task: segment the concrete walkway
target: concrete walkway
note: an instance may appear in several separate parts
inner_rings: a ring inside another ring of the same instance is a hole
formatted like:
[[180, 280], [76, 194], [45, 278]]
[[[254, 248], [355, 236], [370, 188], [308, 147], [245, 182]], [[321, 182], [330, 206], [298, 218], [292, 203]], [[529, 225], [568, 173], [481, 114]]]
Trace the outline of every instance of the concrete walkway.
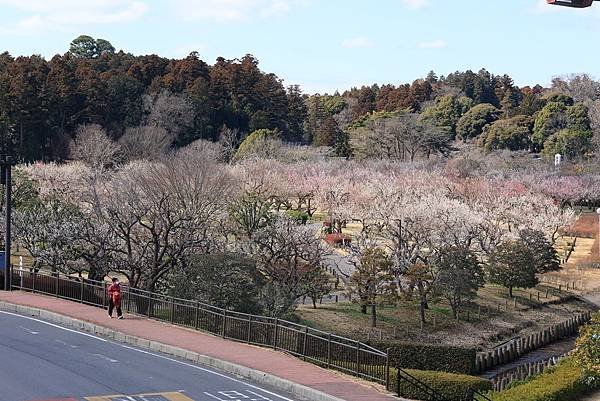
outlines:
[[257, 347], [226, 340], [204, 333], [186, 329], [137, 316], [126, 315], [124, 320], [109, 319], [105, 311], [98, 308], [77, 303], [25, 292], [0, 292], [0, 300], [13, 304], [41, 309], [109, 328], [125, 334], [185, 349], [193, 352], [267, 373], [298, 384], [312, 388], [347, 401], [391, 401], [400, 399], [381, 392], [379, 386], [304, 362], [286, 354], [265, 348]]

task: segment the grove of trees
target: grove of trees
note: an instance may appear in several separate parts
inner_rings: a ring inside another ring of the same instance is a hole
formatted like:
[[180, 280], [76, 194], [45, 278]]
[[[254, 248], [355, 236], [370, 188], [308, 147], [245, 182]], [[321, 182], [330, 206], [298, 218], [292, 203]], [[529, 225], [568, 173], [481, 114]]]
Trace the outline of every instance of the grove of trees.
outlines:
[[211, 66], [194, 53], [183, 59], [169, 59], [154, 55], [136, 56], [116, 49], [106, 40], [83, 35], [73, 40], [67, 53], [46, 60], [39, 55], [14, 57], [5, 52], [0, 55], [0, 151], [12, 153], [22, 161], [61, 161], [71, 157], [70, 144], [77, 135], [79, 125], [95, 124], [103, 128], [112, 140], [127, 143], [158, 140], [166, 147], [183, 147], [199, 139], [227, 142], [234, 151], [249, 134], [261, 130], [274, 131], [281, 142], [330, 148], [330, 154], [347, 157], [409, 160], [447, 153], [455, 140], [476, 144], [486, 151], [502, 149], [540, 152], [548, 159], [559, 152], [571, 160], [585, 159], [598, 154], [599, 134], [593, 135], [600, 125], [600, 83], [585, 75], [556, 78], [550, 87], [533, 86], [517, 87], [510, 76], [490, 74], [487, 70], [459, 72], [439, 77], [433, 71], [410, 84], [365, 86], [331, 94], [303, 94], [298, 85], [285, 86], [277, 76], [260, 70], [258, 60], [250, 55], [230, 60], [219, 58]]
[[[228, 163], [226, 146], [202, 140], [160, 156], [126, 158], [121, 147], [93, 124], [81, 128], [81, 140], [72, 144], [81, 161], [59, 164], [42, 162], [19, 166], [15, 173], [15, 204], [14, 223], [17, 242], [31, 254], [35, 269], [43, 268], [101, 280], [107, 273], [122, 273], [132, 287], [201, 300], [233, 309], [284, 317], [294, 309], [296, 300], [309, 296], [314, 302], [331, 291], [335, 278], [330, 271], [347, 278], [347, 288], [376, 325], [376, 304], [417, 301], [423, 321], [430, 301], [441, 297], [449, 303], [456, 315], [487, 281], [505, 286], [510, 295], [513, 287], [535, 286], [536, 274], [560, 268], [552, 245], [574, 221], [574, 212], [567, 206], [586, 197], [587, 201], [600, 202], [600, 193], [597, 175], [564, 176], [552, 171], [496, 169], [455, 159], [428, 164], [381, 161], [366, 162], [316, 159], [305, 161], [246, 156]], [[345, 256], [336, 253], [306, 220], [317, 212], [325, 217], [331, 232], [337, 233], [348, 222], [360, 223], [361, 232], [352, 239]], [[141, 154], [152, 155], [155, 144], [138, 144]], [[587, 193], [578, 184], [587, 186]]]
[[[277, 76], [261, 71], [253, 56], [207, 64], [194, 52], [181, 61], [117, 52], [108, 41], [82, 36], [74, 40], [69, 51], [48, 61], [39, 56], [13, 58], [7, 53], [0, 55], [0, 152], [14, 155], [22, 162], [15, 172], [15, 237], [33, 259], [32, 269], [47, 269], [101, 280], [107, 273], [122, 273], [132, 287], [211, 303], [228, 309], [287, 317], [300, 298], [309, 297], [314, 302], [331, 291], [335, 272], [345, 280], [345, 288], [377, 325], [377, 304], [411, 302], [418, 305], [421, 322], [425, 323], [425, 311], [434, 299], [444, 298], [456, 316], [486, 282], [504, 286], [511, 297], [513, 288], [535, 286], [538, 274], [560, 268], [553, 246], [574, 221], [573, 205], [600, 206], [600, 177], [595, 169], [600, 143], [600, 84], [584, 75], [555, 80], [551, 88], [515, 86], [511, 77], [465, 71], [438, 78], [433, 72], [411, 84], [355, 87], [343, 93], [304, 95], [298, 86], [285, 87]], [[550, 159], [558, 152], [574, 163], [567, 169], [554, 169], [531, 153]], [[361, 233], [347, 239], [341, 229], [349, 223], [359, 224]], [[326, 220], [323, 227], [305, 223], [318, 214]], [[332, 251], [337, 242], [346, 246], [344, 255]], [[319, 233], [320, 227], [329, 233], [329, 244]]]

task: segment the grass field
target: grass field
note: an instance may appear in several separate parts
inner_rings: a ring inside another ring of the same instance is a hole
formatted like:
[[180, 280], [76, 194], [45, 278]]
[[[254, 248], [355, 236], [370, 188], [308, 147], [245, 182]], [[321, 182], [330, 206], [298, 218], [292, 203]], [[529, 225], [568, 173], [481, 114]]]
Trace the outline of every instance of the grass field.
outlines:
[[[359, 305], [348, 302], [318, 305], [316, 310], [308, 305], [301, 305], [296, 313], [303, 323], [326, 331], [330, 331], [340, 335], [360, 339], [398, 339], [450, 344], [460, 346], [468, 346], [486, 349], [517, 335], [537, 331], [542, 328], [567, 319], [574, 313], [590, 310], [588, 305], [571, 297], [566, 291], [560, 293], [542, 285], [530, 290], [515, 290], [517, 302], [516, 309], [513, 300], [508, 301], [506, 289], [498, 286], [489, 285], [480, 290], [478, 300], [464, 308], [458, 321], [453, 318], [449, 305], [442, 301], [432, 302], [426, 313], [427, 323], [423, 331], [421, 331], [418, 315], [418, 303], [408, 300], [402, 300], [397, 304], [378, 307], [378, 326], [375, 330], [370, 327], [371, 319], [370, 315], [361, 314]], [[545, 290], [549, 291], [547, 299]], [[538, 291], [540, 298], [538, 302]]]

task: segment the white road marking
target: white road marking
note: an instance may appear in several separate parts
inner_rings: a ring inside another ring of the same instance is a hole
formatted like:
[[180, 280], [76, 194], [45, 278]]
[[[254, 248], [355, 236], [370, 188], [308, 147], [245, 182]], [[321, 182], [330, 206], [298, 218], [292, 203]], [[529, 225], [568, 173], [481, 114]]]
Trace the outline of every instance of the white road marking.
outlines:
[[100, 358], [110, 362], [112, 363], [116, 363], [120, 361], [111, 358], [102, 354], [95, 353], [91, 355], [100, 357]]
[[115, 344], [124, 348], [136, 351], [142, 353], [154, 356], [158, 358], [164, 359], [186, 366], [209, 373], [244, 385], [249, 387], [277, 397], [285, 401], [294, 401], [294, 400], [264, 389], [258, 386], [253, 385], [245, 382], [241, 380], [230, 377], [226, 375], [215, 372], [208, 369], [178, 360], [174, 359], [158, 354], [153, 353], [148, 351], [138, 349], [122, 344], [112, 342]]
[[156, 357], [186, 366], [224, 378], [234, 382], [242, 384], [278, 398], [285, 401], [295, 401], [293, 400], [262, 388], [228, 376], [202, 367], [181, 361], [158, 354], [128, 346], [120, 343], [109, 341], [100, 337], [79, 331], [67, 328], [38, 319], [10, 312], [0, 311], [0, 313], [14, 316], [38, 322], [62, 330], [88, 337], [104, 342], [111, 343], [124, 348]]
[[96, 339], [103, 342], [108, 342], [108, 341], [99, 337], [89, 334], [81, 332], [76, 330], [70, 329], [51, 323], [38, 319], [10, 312], [2, 311], [0, 311], [0, 313], [14, 316], [34, 321], [45, 324], [49, 326], [57, 328], [66, 331], [78, 334], [92, 338]]
[[250, 390], [247, 390], [248, 393], [255, 395], [261, 398], [257, 399], [250, 400], [252, 401], [258, 401], [263, 399], [267, 401], [272, 401], [267, 399], [261, 395]]
[[38, 332], [37, 332], [23, 326], [17, 326], [20, 328], [24, 330], [33, 335], [36, 335], [40, 333]]

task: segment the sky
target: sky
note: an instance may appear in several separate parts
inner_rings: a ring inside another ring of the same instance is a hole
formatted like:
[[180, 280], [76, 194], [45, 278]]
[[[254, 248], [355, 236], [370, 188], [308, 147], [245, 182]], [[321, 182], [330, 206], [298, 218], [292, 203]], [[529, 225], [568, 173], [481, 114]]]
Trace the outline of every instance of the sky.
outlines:
[[592, 8], [577, 10], [545, 5], [545, 0], [0, 0], [0, 51], [9, 51], [13, 56], [39, 54], [47, 58], [66, 52], [71, 40], [81, 34], [107, 39], [117, 48], [137, 55], [154, 54], [172, 58], [183, 58], [192, 51], [198, 51], [202, 59], [211, 64], [220, 56], [231, 59], [251, 54], [258, 58], [262, 70], [274, 73], [284, 80], [285, 85], [299, 84], [306, 93], [326, 93], [361, 85], [411, 82], [433, 70], [439, 75], [446, 75], [454, 71], [485, 68], [493, 74], [510, 74], [518, 85], [550, 84], [552, 77], [575, 73], [587, 73], [600, 78], [600, 2]]

